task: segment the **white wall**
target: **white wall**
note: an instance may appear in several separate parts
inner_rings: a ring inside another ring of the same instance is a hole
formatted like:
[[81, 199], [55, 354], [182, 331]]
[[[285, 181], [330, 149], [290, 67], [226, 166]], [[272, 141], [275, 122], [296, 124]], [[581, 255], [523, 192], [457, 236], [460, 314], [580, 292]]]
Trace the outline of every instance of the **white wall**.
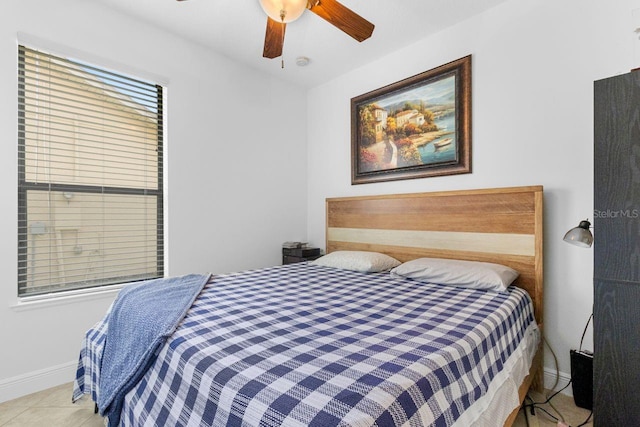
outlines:
[[[578, 346], [583, 329], [592, 309], [592, 251], [562, 243], [563, 234], [585, 217], [592, 219], [593, 193], [593, 81], [629, 70], [640, 63], [634, 60], [634, 26], [631, 21], [632, 1], [603, 2], [598, 0], [511, 0], [478, 16], [405, 48], [310, 91], [308, 97], [309, 183], [308, 236], [311, 241], [324, 243], [325, 197], [532, 185], [543, 185], [545, 192], [545, 336], [558, 355], [565, 382], [569, 372], [569, 350]], [[464, 56], [472, 53], [472, 166], [473, 174], [351, 186], [350, 181], [350, 102], [351, 98]], [[553, 359], [548, 352], [545, 362], [550, 377], [555, 376]], [[585, 348], [592, 349], [592, 334], [588, 332]]]
[[[146, 78], [159, 79], [167, 88], [167, 127], [166, 142], [168, 187], [166, 198], [169, 260], [167, 274], [174, 275], [192, 272], [224, 272], [276, 264], [281, 261], [281, 241], [306, 238], [306, 131], [305, 91], [270, 78], [176, 37], [88, 1], [74, 0], [22, 0], [3, 2], [0, 12], [0, 177], [3, 199], [0, 219], [0, 402], [57, 384], [72, 381], [81, 341], [85, 331], [100, 318], [114, 297], [113, 293], [88, 298], [60, 300], [52, 304], [17, 305], [17, 33], [24, 33], [20, 40], [32, 46], [82, 59], [108, 68]], [[283, 115], [291, 118], [285, 129], [278, 126]]]

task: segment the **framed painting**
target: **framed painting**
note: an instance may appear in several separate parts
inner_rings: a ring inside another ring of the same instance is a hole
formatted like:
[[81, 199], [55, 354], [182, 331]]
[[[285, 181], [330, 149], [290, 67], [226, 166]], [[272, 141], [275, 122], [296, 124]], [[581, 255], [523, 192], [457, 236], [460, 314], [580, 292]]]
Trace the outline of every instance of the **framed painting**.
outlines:
[[471, 57], [470, 55], [351, 99], [352, 184], [356, 184], [467, 173], [471, 173]]

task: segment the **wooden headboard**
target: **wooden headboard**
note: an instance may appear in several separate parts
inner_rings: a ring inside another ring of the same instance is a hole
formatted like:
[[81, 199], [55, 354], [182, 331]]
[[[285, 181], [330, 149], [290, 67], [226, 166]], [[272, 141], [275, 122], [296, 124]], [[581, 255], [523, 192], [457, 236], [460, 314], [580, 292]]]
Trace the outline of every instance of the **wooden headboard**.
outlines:
[[365, 250], [385, 253], [403, 262], [420, 257], [431, 257], [492, 262], [509, 266], [521, 273], [516, 282], [517, 286], [527, 290], [533, 300], [537, 323], [542, 324], [543, 307], [543, 186], [518, 187], [408, 194], [335, 198], [326, 199], [327, 218], [326, 245], [327, 253], [338, 250]]

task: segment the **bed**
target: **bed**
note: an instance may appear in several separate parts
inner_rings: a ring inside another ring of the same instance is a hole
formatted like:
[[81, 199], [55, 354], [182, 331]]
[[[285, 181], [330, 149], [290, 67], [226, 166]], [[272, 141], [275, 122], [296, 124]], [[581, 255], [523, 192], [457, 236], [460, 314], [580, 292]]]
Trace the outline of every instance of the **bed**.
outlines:
[[[352, 252], [385, 254], [401, 262], [424, 258], [496, 263], [519, 271], [515, 285], [502, 292], [437, 285], [397, 276], [385, 271], [363, 273], [315, 263], [305, 263], [206, 277], [178, 326], [153, 352], [118, 406], [114, 425], [220, 425], [273, 426], [511, 425], [528, 388], [541, 384], [540, 332], [542, 325], [542, 186], [327, 199], [326, 253], [333, 254]], [[84, 337], [73, 399], [89, 392], [98, 403], [107, 388], [100, 389], [103, 353], [110, 324], [109, 314]]]

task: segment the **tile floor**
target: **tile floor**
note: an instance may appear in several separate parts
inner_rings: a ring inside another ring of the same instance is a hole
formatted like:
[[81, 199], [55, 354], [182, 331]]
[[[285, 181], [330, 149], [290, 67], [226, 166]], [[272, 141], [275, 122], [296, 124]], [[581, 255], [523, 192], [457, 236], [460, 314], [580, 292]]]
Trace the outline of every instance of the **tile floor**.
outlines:
[[[71, 403], [72, 383], [69, 383], [0, 404], [0, 427], [100, 427], [104, 425], [101, 417], [93, 413], [94, 404], [88, 396], [75, 404]], [[565, 418], [567, 425], [575, 427], [587, 419], [589, 411], [575, 406], [571, 397], [560, 394], [554, 398], [552, 402]], [[545, 416], [541, 411], [537, 411], [534, 417], [529, 416], [529, 424], [521, 411], [513, 427], [537, 427], [558, 426], [556, 422]], [[539, 401], [544, 401], [543, 396], [532, 396]], [[549, 405], [542, 406], [550, 412], [553, 412]], [[592, 421], [585, 425], [592, 426]]]
[[94, 404], [88, 396], [73, 404], [71, 399], [73, 384], [69, 383], [19, 398], [8, 402], [0, 403], [0, 427], [100, 427], [104, 426], [102, 418], [93, 413]]

